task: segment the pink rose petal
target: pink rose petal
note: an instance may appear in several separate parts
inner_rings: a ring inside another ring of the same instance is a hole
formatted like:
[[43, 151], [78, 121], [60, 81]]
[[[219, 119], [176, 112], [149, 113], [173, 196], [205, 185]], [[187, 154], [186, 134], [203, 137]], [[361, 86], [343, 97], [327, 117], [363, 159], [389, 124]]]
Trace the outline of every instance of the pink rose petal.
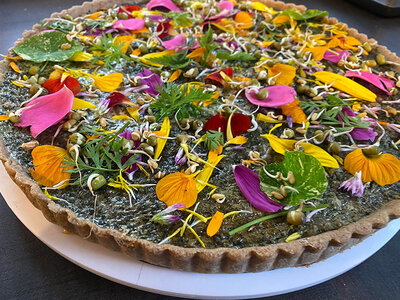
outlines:
[[165, 11], [182, 11], [177, 5], [170, 0], [151, 0], [150, 2], [146, 4], [146, 8], [149, 10], [156, 9], [156, 10]]
[[261, 190], [260, 186], [260, 182], [259, 175], [250, 169], [242, 165], [238, 165], [234, 167], [234, 176], [237, 184], [242, 193], [252, 206], [261, 211], [266, 212], [274, 212], [279, 211], [284, 206], [272, 200]]
[[247, 98], [252, 104], [264, 107], [276, 107], [288, 104], [294, 101], [297, 94], [293, 87], [285, 86], [271, 86], [263, 89], [268, 90], [269, 94], [267, 98], [262, 100], [258, 100], [257, 93], [261, 90], [255, 90], [250, 88], [245, 90], [245, 94]]
[[325, 52], [324, 55], [323, 59], [330, 61], [334, 63], [338, 63], [341, 60], [347, 60], [347, 59], [350, 55], [348, 51], [344, 50], [343, 51], [339, 50], [331, 51], [333, 50], [329, 50]]
[[64, 86], [64, 87], [55, 93], [39, 97], [29, 102], [27, 106], [23, 110], [21, 114], [21, 121], [15, 125], [19, 127], [26, 127], [31, 126], [30, 130], [33, 137], [36, 138], [38, 135], [51, 126], [58, 123], [62, 119], [70, 112], [74, 99], [74, 95], [71, 90]]
[[382, 76], [379, 76], [369, 72], [363, 71], [349, 71], [344, 75], [347, 77], [359, 78], [371, 84], [388, 95], [392, 94], [387, 90], [387, 86], [394, 86], [394, 84], [391, 80], [386, 78]]
[[[185, 45], [187, 38], [185, 34], [179, 34], [170, 40], [162, 42], [162, 44], [166, 49], [170, 50], [174, 50], [179, 51], [177, 50], [182, 50], [186, 49]], [[194, 49], [199, 47], [199, 45], [197, 41], [195, 41], [194, 46], [189, 49]]]
[[214, 20], [226, 17], [229, 13], [233, 10], [234, 6], [233, 2], [229, 1], [222, 1], [215, 5], [221, 8], [221, 12], [217, 15], [206, 18], [206, 20]]
[[127, 30], [140, 30], [144, 28], [145, 23], [144, 19], [140, 19], [130, 18], [132, 19], [123, 20], [119, 20], [114, 23], [113, 26], [114, 29]]

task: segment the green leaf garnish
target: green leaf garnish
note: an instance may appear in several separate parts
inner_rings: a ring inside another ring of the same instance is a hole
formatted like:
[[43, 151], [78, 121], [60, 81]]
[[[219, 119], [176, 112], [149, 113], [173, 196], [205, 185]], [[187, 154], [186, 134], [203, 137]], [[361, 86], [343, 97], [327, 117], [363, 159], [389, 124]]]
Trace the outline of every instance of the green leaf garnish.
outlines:
[[220, 145], [221, 146], [222, 146], [224, 142], [224, 137], [222, 132], [217, 131], [213, 130], [208, 130], [205, 137], [204, 143], [209, 150], [218, 150]]
[[201, 47], [205, 47], [205, 53], [203, 58], [202, 59], [202, 63], [203, 65], [207, 65], [208, 59], [210, 55], [215, 49], [219, 47], [219, 45], [218, 44], [213, 42], [213, 32], [211, 28], [211, 26], [210, 25], [206, 33], [198, 40], [199, 44]]
[[240, 52], [236, 53], [233, 54], [226, 50], [218, 50], [216, 53], [217, 58], [227, 60], [234, 60], [249, 61], [258, 60], [254, 56], [244, 52]]
[[326, 17], [329, 15], [328, 12], [314, 9], [309, 9], [304, 13], [299, 12], [298, 10], [294, 8], [290, 8], [282, 11], [281, 15], [285, 15], [295, 20], [302, 21], [318, 17]]
[[173, 70], [185, 68], [186, 66], [190, 64], [191, 60], [187, 58], [186, 59], [187, 52], [185, 51], [180, 51], [173, 55], [166, 55], [158, 57], [148, 58], [149, 61], [160, 64], [164, 66], [172, 68]]
[[177, 26], [186, 27], [190, 26], [193, 24], [193, 20], [188, 12], [184, 12], [184, 13], [177, 11], [171, 11], [167, 13], [163, 13], [163, 15], [164, 17], [172, 19], [174, 23], [174, 27], [179, 27]]
[[[47, 61], [58, 62], [64, 61], [70, 58], [76, 52], [83, 50], [83, 46], [73, 39], [70, 43], [66, 38], [66, 34], [58, 31], [52, 31], [35, 35], [27, 39], [18, 46], [14, 48], [14, 52], [21, 56], [25, 60], [36, 62], [43, 62]], [[61, 49], [62, 44], [69, 44], [72, 46], [66, 50]]]
[[178, 120], [189, 117], [197, 117], [200, 112], [202, 112], [202, 108], [199, 106], [206, 101], [212, 101], [213, 92], [207, 91], [203, 88], [194, 86], [189, 87], [189, 85], [185, 84], [181, 86], [173, 82], [169, 83], [163, 83], [162, 87], [157, 88], [160, 93], [156, 101], [149, 106], [156, 111], [157, 120], [159, 120], [167, 116], [170, 117], [176, 114]]
[[91, 51], [97, 51], [102, 54], [95, 56], [92, 63], [94, 64], [98, 61], [103, 61], [106, 68], [111, 69], [113, 68], [112, 64], [116, 64], [119, 63], [121, 58], [123, 58], [129, 61], [130, 59], [126, 54], [122, 52], [122, 47], [124, 46], [125, 42], [118, 45], [113, 42], [114, 38], [110, 33], [107, 35], [103, 34], [100, 38], [100, 42], [99, 45], [95, 45], [91, 47]]
[[[286, 151], [284, 161], [280, 163], [275, 163], [269, 164], [263, 167], [260, 172], [261, 189], [272, 199], [281, 203], [292, 206], [299, 205], [302, 200], [309, 200], [323, 193], [327, 187], [327, 180], [324, 168], [318, 160], [312, 156], [299, 151]], [[291, 185], [288, 180], [282, 180], [278, 178], [272, 178], [280, 172], [285, 179], [290, 171], [293, 172], [295, 182]], [[281, 187], [282, 185], [286, 187], [287, 196], [282, 199], [278, 199], [274, 197], [274, 193], [281, 193]]]

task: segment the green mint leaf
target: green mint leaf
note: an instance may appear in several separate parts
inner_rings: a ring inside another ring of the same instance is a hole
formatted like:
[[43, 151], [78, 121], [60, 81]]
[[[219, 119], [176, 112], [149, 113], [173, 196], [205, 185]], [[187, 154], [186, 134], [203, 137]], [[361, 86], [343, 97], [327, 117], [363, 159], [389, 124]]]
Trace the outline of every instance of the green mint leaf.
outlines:
[[280, 15], [285, 15], [295, 20], [299, 21], [303, 21], [314, 18], [319, 17], [326, 17], [328, 16], [328, 12], [314, 9], [310, 9], [308, 10], [304, 13], [299, 12], [298, 10], [294, 8], [290, 8], [290, 9], [283, 10]]
[[[76, 52], [83, 50], [83, 46], [76, 41], [69, 42], [66, 37], [66, 34], [58, 31], [52, 31], [35, 35], [27, 39], [18, 46], [14, 48], [14, 52], [21, 56], [25, 60], [36, 62], [43, 62], [47, 61], [58, 62], [64, 61], [68, 59]], [[67, 50], [62, 50], [60, 46], [64, 44], [70, 44], [71, 48]]]
[[[299, 151], [286, 151], [284, 161], [280, 163], [273, 163], [265, 166], [261, 169], [260, 174], [261, 189], [272, 199], [281, 203], [292, 206], [299, 205], [302, 200], [309, 200], [323, 193], [327, 187], [327, 180], [324, 168], [318, 160], [312, 156]], [[278, 180], [278, 179], [270, 177], [270, 175], [275, 175], [280, 171], [284, 177], [287, 177], [289, 171], [292, 171], [295, 179], [295, 183], [291, 184], [287, 181]], [[280, 200], [279, 200], [272, 196], [272, 192], [281, 193], [280, 189], [281, 185], [290, 186], [286, 188], [287, 196]]]
[[254, 57], [254, 56], [244, 52], [240, 52], [236, 53], [233, 54], [226, 50], [218, 50], [216, 53], [217, 58], [227, 60], [234, 60], [249, 61], [253, 61], [258, 59]]

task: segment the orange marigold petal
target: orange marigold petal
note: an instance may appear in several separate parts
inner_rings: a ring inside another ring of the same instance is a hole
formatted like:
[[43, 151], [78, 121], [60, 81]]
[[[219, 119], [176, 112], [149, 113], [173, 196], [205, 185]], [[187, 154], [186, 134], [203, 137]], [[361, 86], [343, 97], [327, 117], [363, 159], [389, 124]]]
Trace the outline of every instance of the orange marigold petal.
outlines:
[[293, 84], [293, 81], [296, 74], [296, 68], [292, 66], [278, 63], [273, 66], [273, 67], [268, 69], [268, 78], [274, 77], [275, 79], [275, 85], [285, 85], [289, 86]]
[[221, 226], [223, 221], [224, 214], [218, 211], [213, 215], [213, 216], [209, 223], [207, 227], [207, 235], [211, 237], [215, 235], [217, 233]]
[[281, 106], [282, 113], [286, 116], [291, 115], [292, 117], [293, 122], [300, 124], [305, 123], [307, 120], [307, 118], [304, 112], [301, 107], [299, 107], [300, 100], [296, 100], [288, 104]]

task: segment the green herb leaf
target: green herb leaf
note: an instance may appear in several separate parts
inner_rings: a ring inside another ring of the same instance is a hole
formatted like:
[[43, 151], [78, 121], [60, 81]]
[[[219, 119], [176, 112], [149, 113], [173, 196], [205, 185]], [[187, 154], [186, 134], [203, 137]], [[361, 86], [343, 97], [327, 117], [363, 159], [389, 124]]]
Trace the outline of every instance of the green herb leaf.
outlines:
[[[19, 45], [14, 48], [14, 52], [21, 56], [25, 60], [36, 62], [43, 62], [47, 61], [58, 62], [64, 61], [70, 58], [75, 52], [83, 50], [83, 46], [74, 40], [70, 42], [66, 39], [66, 34], [58, 31], [52, 31], [36, 35], [29, 38]], [[62, 50], [60, 46], [64, 44], [70, 44], [71, 48], [67, 50]]]
[[[327, 187], [327, 180], [324, 168], [318, 160], [312, 156], [299, 151], [286, 151], [284, 161], [280, 163], [273, 163], [265, 166], [261, 169], [260, 174], [261, 188], [271, 199], [284, 204], [294, 206], [300, 204], [301, 200], [306, 200], [311, 199], [319, 195], [325, 191]], [[287, 181], [280, 180], [276, 178], [272, 178], [270, 175], [276, 176], [278, 172], [281, 172], [285, 178], [289, 171], [293, 172], [295, 183], [291, 184]], [[281, 193], [280, 189], [281, 185], [287, 186], [286, 190], [287, 196], [280, 200], [272, 196], [272, 192]]]
[[193, 21], [193, 20], [188, 12], [184, 12], [184, 13], [177, 11], [171, 11], [167, 13], [163, 13], [164, 16], [173, 20], [174, 22], [174, 27], [182, 26], [183, 27], [187, 27], [192, 25]]
[[113, 43], [114, 37], [110, 33], [107, 35], [103, 34], [100, 38], [100, 42], [99, 45], [95, 45], [91, 47], [91, 51], [97, 51], [102, 53], [101, 55], [95, 56], [92, 63], [94, 64], [98, 61], [103, 61], [105, 67], [109, 69], [113, 69], [113, 65], [119, 63], [121, 58], [123, 58], [129, 61], [130, 59], [126, 54], [122, 52], [122, 48], [126, 42], [120, 43], [122, 44], [117, 45]]
[[200, 112], [202, 112], [202, 108], [199, 106], [206, 101], [212, 101], [213, 92], [207, 91], [203, 88], [194, 86], [189, 87], [187, 84], [181, 86], [171, 82], [172, 83], [163, 83], [162, 87], [159, 87], [158, 90], [160, 93], [156, 101], [149, 106], [156, 111], [158, 121], [166, 116], [170, 117], [176, 114], [178, 120], [189, 117], [197, 117]]
[[148, 58], [149, 61], [160, 64], [164, 66], [172, 68], [172, 70], [185, 68], [186, 66], [190, 64], [191, 60], [187, 58], [186, 57], [186, 51], [180, 51], [176, 53], [178, 54], [172, 55], [166, 55], [159, 57]]
[[208, 63], [208, 59], [210, 55], [212, 52], [213, 51], [219, 47], [219, 45], [218, 44], [213, 42], [213, 32], [211, 28], [211, 26], [209, 26], [207, 32], [198, 40], [199, 44], [201, 47], [205, 47], [206, 50], [203, 58], [202, 59], [202, 63], [203, 65], [207, 65]]
[[254, 56], [244, 52], [240, 52], [236, 53], [233, 54], [228, 51], [224, 50], [218, 50], [216, 53], [217, 58], [221, 59], [230, 60], [252, 61], [257, 60]]
[[318, 17], [326, 17], [328, 16], [328, 12], [314, 9], [310, 9], [308, 10], [304, 13], [299, 12], [298, 10], [294, 8], [290, 8], [282, 11], [281, 15], [285, 15], [295, 20], [302, 21]]
[[222, 132], [217, 131], [213, 130], [208, 130], [210, 131], [207, 131], [204, 143], [209, 150], [218, 150], [220, 145], [221, 146], [222, 146], [224, 142], [224, 136]]

